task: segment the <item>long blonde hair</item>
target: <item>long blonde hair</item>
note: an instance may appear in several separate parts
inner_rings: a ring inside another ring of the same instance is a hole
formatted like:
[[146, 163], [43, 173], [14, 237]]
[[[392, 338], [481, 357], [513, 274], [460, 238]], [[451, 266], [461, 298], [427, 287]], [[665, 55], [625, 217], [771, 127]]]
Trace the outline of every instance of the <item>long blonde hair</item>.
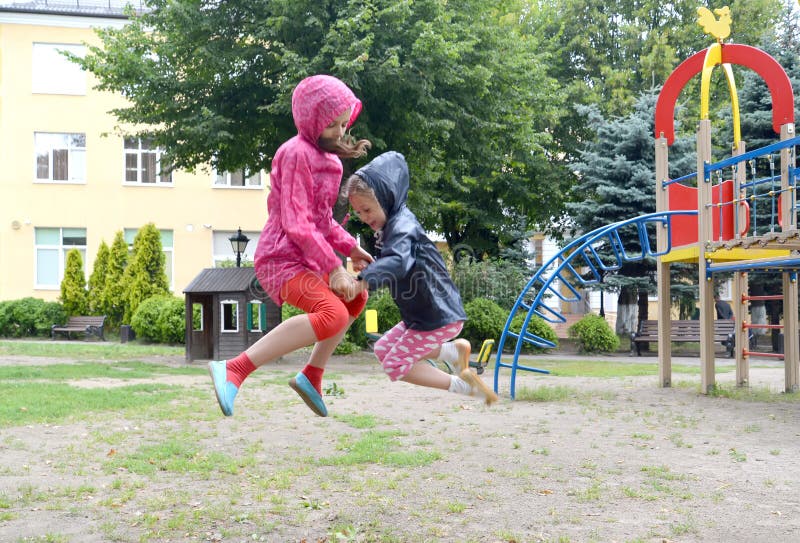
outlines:
[[357, 140], [355, 137], [348, 133], [341, 138], [336, 140], [319, 138], [317, 143], [320, 148], [328, 152], [333, 153], [342, 158], [358, 158], [366, 155], [371, 146], [371, 142], [366, 139]]

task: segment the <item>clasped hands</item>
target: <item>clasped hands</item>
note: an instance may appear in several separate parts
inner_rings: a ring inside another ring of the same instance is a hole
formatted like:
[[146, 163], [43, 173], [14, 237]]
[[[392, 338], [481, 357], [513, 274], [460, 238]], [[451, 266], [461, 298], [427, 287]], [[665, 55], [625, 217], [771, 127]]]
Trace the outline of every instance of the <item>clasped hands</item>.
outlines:
[[[346, 271], [342, 265], [329, 272], [329, 286], [333, 292], [340, 296], [348, 302], [352, 300], [357, 296], [367, 287], [363, 281], [359, 281]], [[371, 255], [359, 246], [357, 244], [350, 253], [351, 262], [355, 271], [359, 272], [366, 268], [368, 264], [374, 261]]]

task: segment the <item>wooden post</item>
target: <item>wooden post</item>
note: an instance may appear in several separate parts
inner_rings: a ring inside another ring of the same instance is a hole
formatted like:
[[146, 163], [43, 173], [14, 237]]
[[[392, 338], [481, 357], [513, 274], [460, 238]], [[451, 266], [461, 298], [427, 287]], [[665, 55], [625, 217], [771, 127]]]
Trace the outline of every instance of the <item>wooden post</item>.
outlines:
[[[660, 255], [657, 259], [658, 322], [658, 358], [660, 387], [671, 387], [671, 344], [670, 339], [671, 331], [670, 262], [665, 262]], [[655, 142], [656, 211], [661, 212], [669, 210], [668, 191], [664, 184], [668, 177], [668, 148], [667, 139], [662, 135]], [[667, 227], [666, 223], [657, 229], [657, 250], [660, 254], [668, 248]]]
[[[783, 278], [784, 352], [785, 378], [785, 392], [796, 392], [800, 384], [799, 352], [800, 348], [798, 333], [798, 294], [797, 271], [783, 271]], [[793, 167], [791, 149], [785, 148], [780, 152], [781, 164], [781, 182], [782, 196], [780, 205], [783, 219], [782, 224], [782, 231], [797, 229], [795, 197], [794, 191], [789, 191], [789, 168]], [[781, 127], [781, 141], [792, 138], [795, 133], [794, 124], [786, 124]]]
[[715, 314], [714, 309], [713, 282], [707, 273], [708, 263], [705, 257], [706, 249], [706, 242], [711, 240], [713, 236], [712, 207], [712, 184], [710, 179], [706, 180], [704, 172], [706, 164], [711, 162], [711, 124], [709, 119], [700, 119], [697, 134], [697, 172], [698, 206], [698, 248], [700, 315], [701, 392], [705, 394], [709, 393], [715, 384], [715, 369], [713, 329]]
[[[749, 348], [749, 332], [743, 327], [748, 321], [748, 304], [744, 299], [748, 294], [748, 277], [747, 273], [738, 272], [733, 275], [732, 281], [733, 311], [736, 325], [734, 334], [736, 369], [736, 380], [737, 386], [744, 387], [749, 386], [749, 356], [744, 356], [744, 351]], [[733, 195], [735, 199], [741, 196], [741, 187], [746, 181], [747, 163], [739, 163], [733, 181]], [[737, 239], [741, 237], [739, 230], [744, 223], [743, 210], [737, 201], [734, 210], [734, 217], [739, 218], [734, 220], [735, 231], [733, 236]], [[733, 155], [737, 156], [745, 153], [746, 149], [745, 142], [741, 141], [733, 150]]]

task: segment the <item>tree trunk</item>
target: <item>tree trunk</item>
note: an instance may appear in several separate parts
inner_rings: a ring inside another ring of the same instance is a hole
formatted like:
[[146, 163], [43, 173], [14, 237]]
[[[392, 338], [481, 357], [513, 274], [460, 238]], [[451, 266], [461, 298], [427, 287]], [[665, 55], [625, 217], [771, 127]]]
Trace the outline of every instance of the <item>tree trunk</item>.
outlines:
[[617, 335], [628, 335], [637, 330], [638, 320], [638, 310], [636, 293], [633, 289], [627, 288], [623, 288], [620, 293], [618, 300], [616, 331]]

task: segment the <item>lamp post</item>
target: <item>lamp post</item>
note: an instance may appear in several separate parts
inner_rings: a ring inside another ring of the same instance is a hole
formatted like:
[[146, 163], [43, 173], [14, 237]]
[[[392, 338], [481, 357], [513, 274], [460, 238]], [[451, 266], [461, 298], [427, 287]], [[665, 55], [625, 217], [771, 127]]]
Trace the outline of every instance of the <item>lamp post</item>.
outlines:
[[236, 235], [230, 237], [229, 240], [231, 244], [233, 250], [236, 255], [236, 267], [241, 267], [241, 256], [244, 252], [249, 241], [249, 238], [243, 234], [241, 228], [239, 227]]

